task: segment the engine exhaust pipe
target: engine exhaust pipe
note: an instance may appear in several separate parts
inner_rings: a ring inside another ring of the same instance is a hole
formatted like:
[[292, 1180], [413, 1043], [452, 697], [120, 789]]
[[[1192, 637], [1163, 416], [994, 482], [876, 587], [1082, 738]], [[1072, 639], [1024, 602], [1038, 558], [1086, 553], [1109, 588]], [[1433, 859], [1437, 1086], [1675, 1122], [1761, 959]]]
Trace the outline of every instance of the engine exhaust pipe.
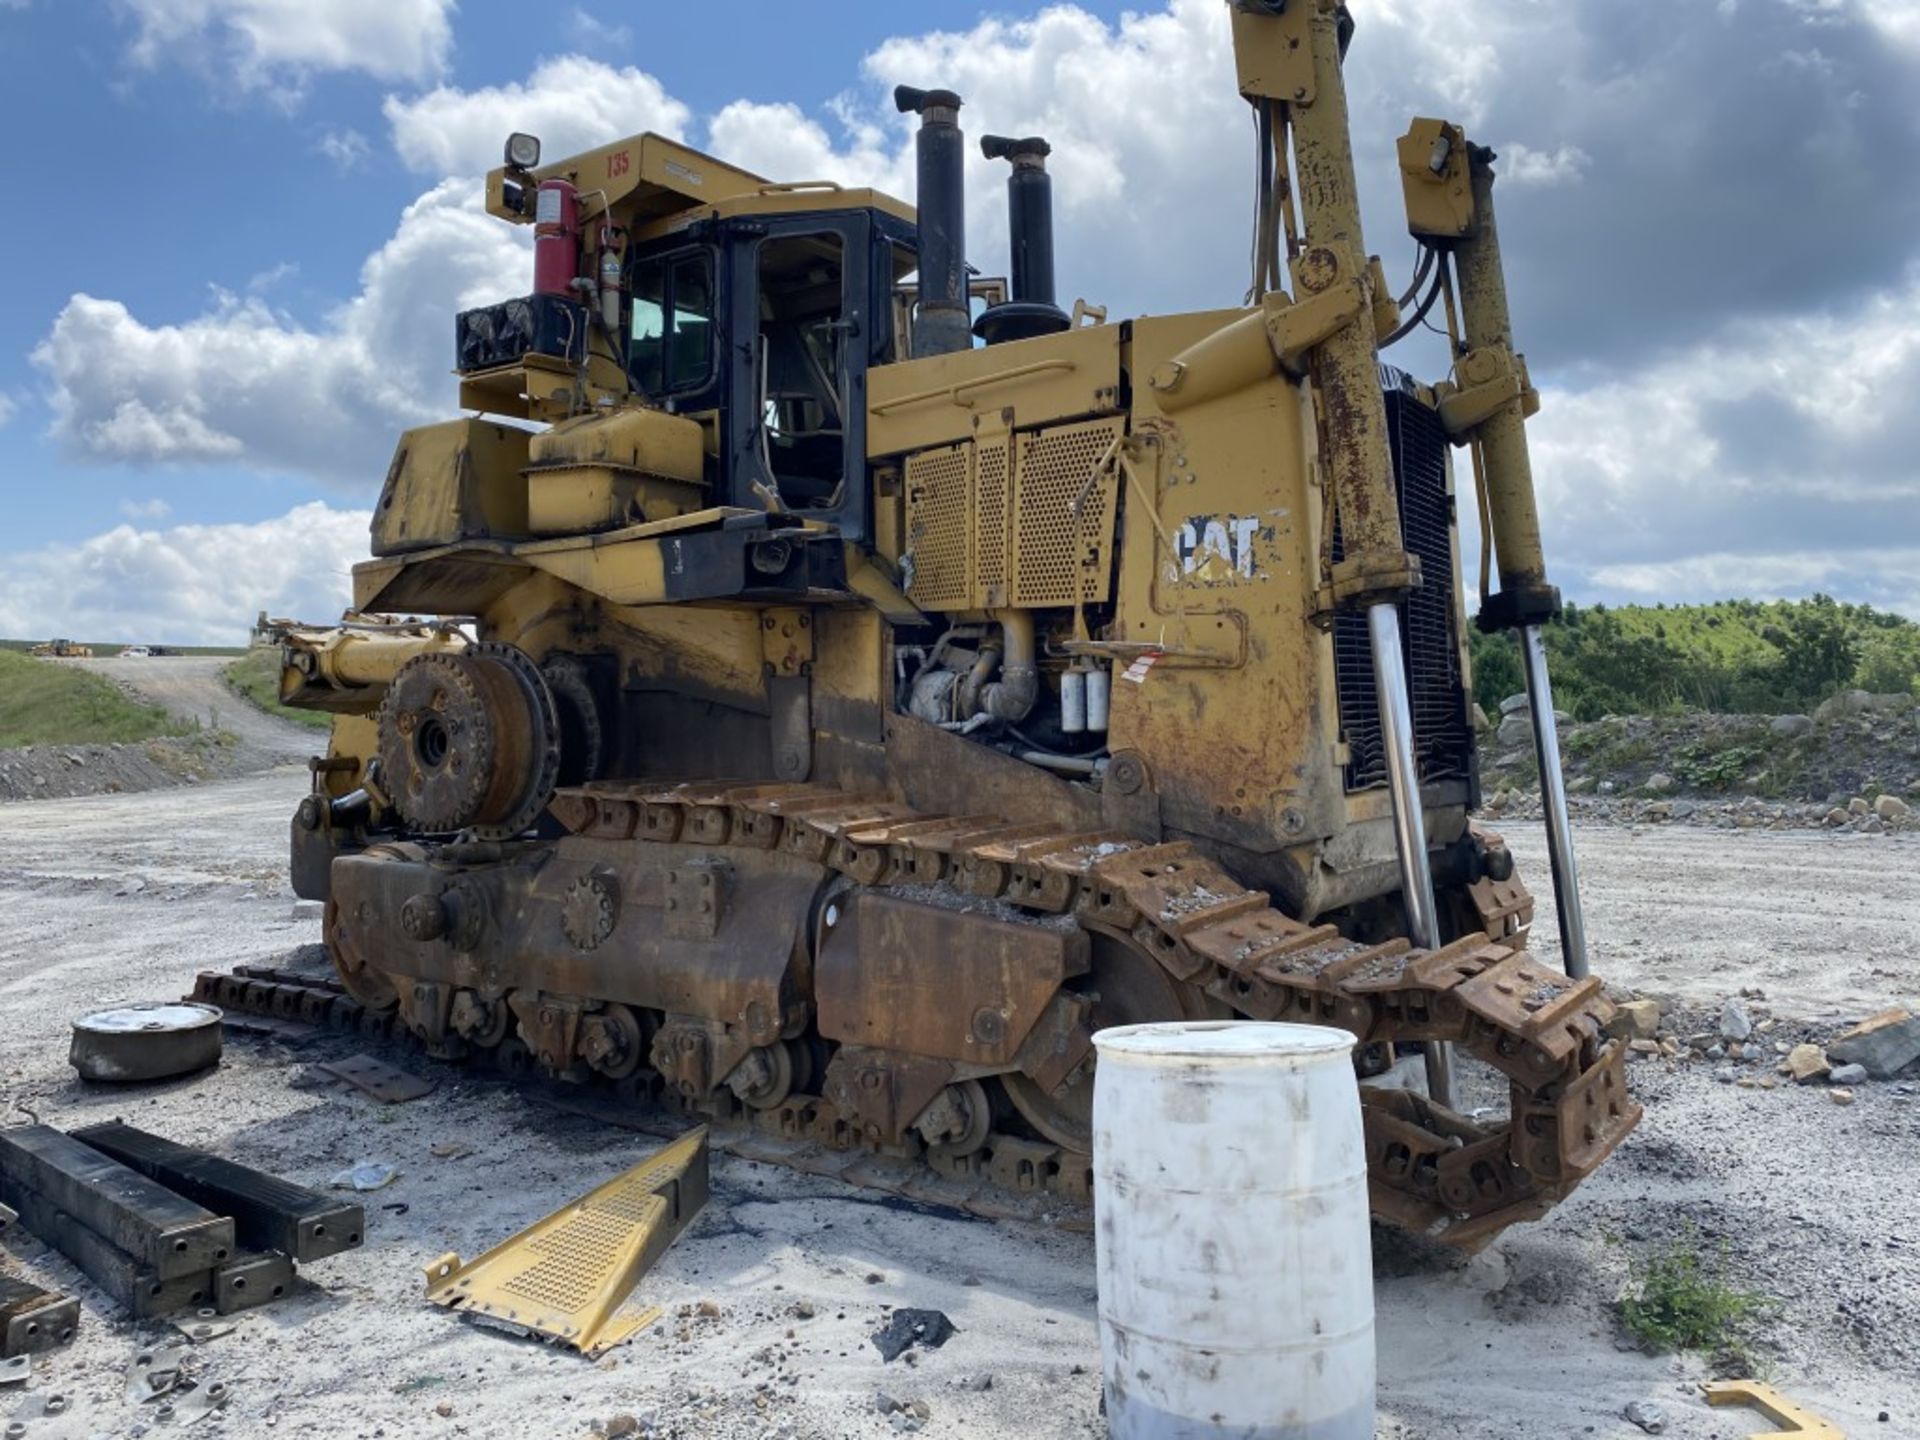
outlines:
[[989, 344], [1055, 333], [1070, 328], [1071, 320], [1056, 304], [1051, 179], [1045, 164], [1051, 148], [1043, 137], [1013, 138], [985, 135], [981, 141], [982, 153], [989, 159], [1005, 159], [1011, 162], [1008, 180], [1011, 300], [985, 311], [973, 331]]
[[894, 91], [895, 104], [902, 113], [916, 113], [922, 118], [916, 138], [916, 195], [918, 238], [919, 300], [912, 327], [912, 350], [915, 358], [969, 349], [972, 343], [967, 271], [964, 246], [964, 216], [963, 134], [957, 121], [962, 98], [948, 90], [924, 90], [902, 85]]

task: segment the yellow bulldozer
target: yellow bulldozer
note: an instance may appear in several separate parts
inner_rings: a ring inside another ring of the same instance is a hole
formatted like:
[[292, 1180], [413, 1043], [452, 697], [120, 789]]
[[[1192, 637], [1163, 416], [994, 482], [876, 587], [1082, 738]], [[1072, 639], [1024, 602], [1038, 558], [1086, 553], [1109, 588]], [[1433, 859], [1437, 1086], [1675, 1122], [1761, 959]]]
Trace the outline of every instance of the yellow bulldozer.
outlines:
[[[1376, 1217], [1468, 1247], [1552, 1208], [1636, 1123], [1611, 1006], [1590, 976], [1539, 627], [1560, 603], [1543, 563], [1523, 424], [1539, 403], [1510, 333], [1487, 151], [1445, 120], [1416, 119], [1397, 148], [1418, 269], [1398, 299], [1363, 240], [1341, 67], [1353, 22], [1334, 0], [1239, 0], [1230, 6], [1237, 79], [1260, 134], [1252, 302], [1122, 321], [1056, 304], [1047, 142], [989, 135], [983, 151], [1008, 163], [1011, 285], [978, 277], [965, 260], [962, 97], [901, 86], [896, 104], [916, 117], [916, 203], [831, 183], [771, 181], [651, 133], [546, 162], [536, 137], [515, 133], [486, 183], [489, 213], [534, 230], [532, 292], [456, 317], [460, 417], [400, 437], [344, 624], [284, 628], [283, 701], [337, 717], [291, 830], [296, 890], [324, 902], [336, 1016], [461, 1057], [687, 1107], [739, 1149], [967, 1205], [991, 1194], [1068, 1207], [1088, 1197], [1093, 1032], [1114, 1023], [1235, 1016], [1342, 1026], [1355, 1035]], [[1476, 621], [1520, 631], [1545, 792], [1564, 969], [1526, 953], [1533, 903], [1502, 840], [1471, 822], [1479, 799], [1452, 455], [1465, 454], [1499, 576]], [[1381, 351], [1433, 314], [1451, 337], [1448, 377], [1428, 383], [1382, 363]], [[1451, 1106], [1462, 1054], [1480, 1091], [1510, 1096], [1505, 1120], [1472, 1119]]]
[[29, 656], [48, 658], [92, 658], [93, 652], [91, 647], [63, 638], [54, 638], [34, 645], [28, 649]]

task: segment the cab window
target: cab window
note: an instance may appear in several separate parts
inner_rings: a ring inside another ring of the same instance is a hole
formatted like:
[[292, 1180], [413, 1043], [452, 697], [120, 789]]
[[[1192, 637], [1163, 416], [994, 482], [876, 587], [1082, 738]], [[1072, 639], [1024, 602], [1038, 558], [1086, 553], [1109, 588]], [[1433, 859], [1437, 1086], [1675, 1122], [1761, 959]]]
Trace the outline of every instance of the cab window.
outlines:
[[632, 312], [629, 369], [636, 388], [651, 396], [699, 388], [712, 374], [714, 298], [712, 259], [706, 250], [695, 250], [641, 260], [635, 266], [632, 281]]

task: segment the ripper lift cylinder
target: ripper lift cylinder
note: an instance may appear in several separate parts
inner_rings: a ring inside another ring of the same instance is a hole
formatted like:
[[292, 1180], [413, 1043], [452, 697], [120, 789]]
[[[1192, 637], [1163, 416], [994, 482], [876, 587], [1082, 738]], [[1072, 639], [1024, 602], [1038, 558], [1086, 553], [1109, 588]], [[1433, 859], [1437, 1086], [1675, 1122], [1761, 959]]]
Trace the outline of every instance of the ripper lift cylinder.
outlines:
[[[1517, 629], [1537, 759], [1564, 969], [1575, 979], [1588, 975], [1587, 939], [1547, 662], [1540, 625], [1560, 610], [1560, 596], [1547, 579], [1525, 427], [1525, 405], [1518, 395], [1479, 424], [1473, 435], [1481, 455], [1481, 482], [1485, 488], [1500, 588], [1483, 606], [1479, 622], [1484, 629]], [[1500, 352], [1511, 359], [1515, 354], [1493, 199], [1492, 153], [1475, 147], [1470, 157], [1476, 226], [1455, 250], [1464, 341], [1469, 352]]]
[[921, 122], [916, 137], [916, 208], [917, 212], [919, 297], [911, 331], [914, 358], [969, 349], [972, 343], [964, 239], [964, 136], [957, 121], [962, 98], [949, 90], [922, 90], [902, 85], [894, 91], [898, 110], [918, 114]]
[[[1311, 362], [1324, 416], [1323, 452], [1342, 532], [1345, 557], [1332, 576], [1337, 602], [1363, 607], [1367, 615], [1378, 706], [1388, 763], [1396, 847], [1410, 941], [1425, 949], [1439, 944], [1423, 802], [1414, 757], [1412, 720], [1397, 601], [1421, 582], [1417, 559], [1407, 551], [1401, 527], [1378, 365], [1378, 342], [1370, 305], [1313, 349]], [[1345, 8], [1325, 0], [1297, 0], [1313, 6], [1309, 26], [1314, 87], [1310, 103], [1289, 103], [1304, 246], [1292, 265], [1296, 303], [1355, 280], [1370, 288], [1341, 62], [1340, 27]], [[1450, 1057], [1444, 1045], [1427, 1047], [1428, 1091], [1443, 1105], [1450, 1102]]]

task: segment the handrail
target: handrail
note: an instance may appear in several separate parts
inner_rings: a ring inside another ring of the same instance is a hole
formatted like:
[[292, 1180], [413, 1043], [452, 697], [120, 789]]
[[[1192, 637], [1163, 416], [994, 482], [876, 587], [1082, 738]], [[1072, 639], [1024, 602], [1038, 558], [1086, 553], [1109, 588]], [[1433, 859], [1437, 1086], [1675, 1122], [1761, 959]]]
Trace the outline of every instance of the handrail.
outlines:
[[870, 414], [882, 414], [888, 411], [937, 399], [946, 399], [957, 406], [966, 404], [961, 397], [969, 392], [1043, 373], [1055, 371], [1072, 371], [1079, 368], [1075, 361], [1063, 357], [1035, 362], [971, 380], [896, 397], [870, 406]]

